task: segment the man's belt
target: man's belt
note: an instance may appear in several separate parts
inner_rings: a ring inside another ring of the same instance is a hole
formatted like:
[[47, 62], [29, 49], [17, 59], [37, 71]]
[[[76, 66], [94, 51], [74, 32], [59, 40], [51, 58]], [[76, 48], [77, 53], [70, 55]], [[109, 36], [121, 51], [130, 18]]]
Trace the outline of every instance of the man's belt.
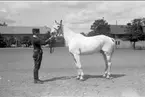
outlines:
[[41, 53], [42, 51], [42, 49], [35, 49], [32, 51]]

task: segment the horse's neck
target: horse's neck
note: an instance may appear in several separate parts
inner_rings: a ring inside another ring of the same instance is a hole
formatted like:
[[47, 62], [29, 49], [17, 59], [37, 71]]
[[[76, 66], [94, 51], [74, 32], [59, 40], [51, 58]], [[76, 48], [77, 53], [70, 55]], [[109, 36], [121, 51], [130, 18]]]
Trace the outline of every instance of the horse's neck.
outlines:
[[63, 33], [65, 40], [67, 44], [68, 46], [68, 44], [72, 38], [77, 34], [73, 32], [73, 31], [66, 27], [63, 27]]

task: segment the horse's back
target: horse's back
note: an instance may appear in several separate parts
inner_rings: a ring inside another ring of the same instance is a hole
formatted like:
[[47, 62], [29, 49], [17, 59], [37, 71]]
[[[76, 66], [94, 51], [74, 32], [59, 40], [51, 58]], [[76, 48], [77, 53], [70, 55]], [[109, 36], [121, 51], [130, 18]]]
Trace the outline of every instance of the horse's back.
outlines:
[[73, 51], [76, 50], [77, 52], [78, 48], [80, 52], [83, 53], [90, 53], [97, 52], [101, 50], [109, 52], [113, 47], [114, 44], [113, 43], [112, 38], [104, 35], [100, 35], [89, 37], [88, 37], [81, 35], [77, 35], [77, 36], [73, 38], [69, 44], [69, 48], [70, 52], [72, 49]]
[[86, 52], [86, 54], [95, 52], [100, 51], [101, 47], [102, 41], [101, 39], [98, 39], [98, 41], [94, 38], [96, 37], [87, 37], [80, 35], [79, 35], [75, 37], [71, 40], [71, 42], [69, 46], [70, 50], [76, 50], [77, 52], [78, 48], [82, 55], [84, 53], [85, 54]]
[[111, 53], [112, 51], [115, 47], [115, 40], [112, 38], [108, 36], [104, 35], [101, 35], [97, 37], [102, 37], [102, 39], [104, 43], [102, 47], [102, 50], [107, 52]]

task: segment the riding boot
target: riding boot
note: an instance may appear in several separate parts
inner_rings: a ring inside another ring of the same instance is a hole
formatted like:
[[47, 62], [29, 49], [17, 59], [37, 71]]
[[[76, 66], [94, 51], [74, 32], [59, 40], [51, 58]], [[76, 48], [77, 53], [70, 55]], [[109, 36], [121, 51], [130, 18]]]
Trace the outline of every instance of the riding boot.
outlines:
[[38, 71], [34, 71], [34, 83], [41, 84], [43, 84], [43, 81], [39, 80], [38, 73]]

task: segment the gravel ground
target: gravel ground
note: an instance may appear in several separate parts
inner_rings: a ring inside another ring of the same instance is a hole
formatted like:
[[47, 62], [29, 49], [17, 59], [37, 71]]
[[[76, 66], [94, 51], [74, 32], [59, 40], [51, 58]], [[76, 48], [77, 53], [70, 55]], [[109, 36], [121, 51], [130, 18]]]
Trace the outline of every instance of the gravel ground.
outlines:
[[0, 49], [0, 97], [145, 97], [145, 50], [136, 50], [122, 49], [116, 50], [112, 59], [112, 74], [111, 79], [106, 79], [102, 77], [105, 67], [103, 58], [101, 54], [95, 54], [81, 57], [82, 65], [85, 75], [85, 80], [83, 81], [76, 80], [76, 76], [77, 72], [74, 64], [72, 56], [69, 54], [67, 49], [62, 47], [58, 47], [60, 48], [55, 48], [55, 52], [51, 55], [46, 47], [44, 50], [43, 55], [42, 65], [40, 71], [40, 77], [44, 82], [44, 84], [33, 84], [33, 68], [32, 49], [30, 48], [26, 49], [22, 48], [14, 48]]

